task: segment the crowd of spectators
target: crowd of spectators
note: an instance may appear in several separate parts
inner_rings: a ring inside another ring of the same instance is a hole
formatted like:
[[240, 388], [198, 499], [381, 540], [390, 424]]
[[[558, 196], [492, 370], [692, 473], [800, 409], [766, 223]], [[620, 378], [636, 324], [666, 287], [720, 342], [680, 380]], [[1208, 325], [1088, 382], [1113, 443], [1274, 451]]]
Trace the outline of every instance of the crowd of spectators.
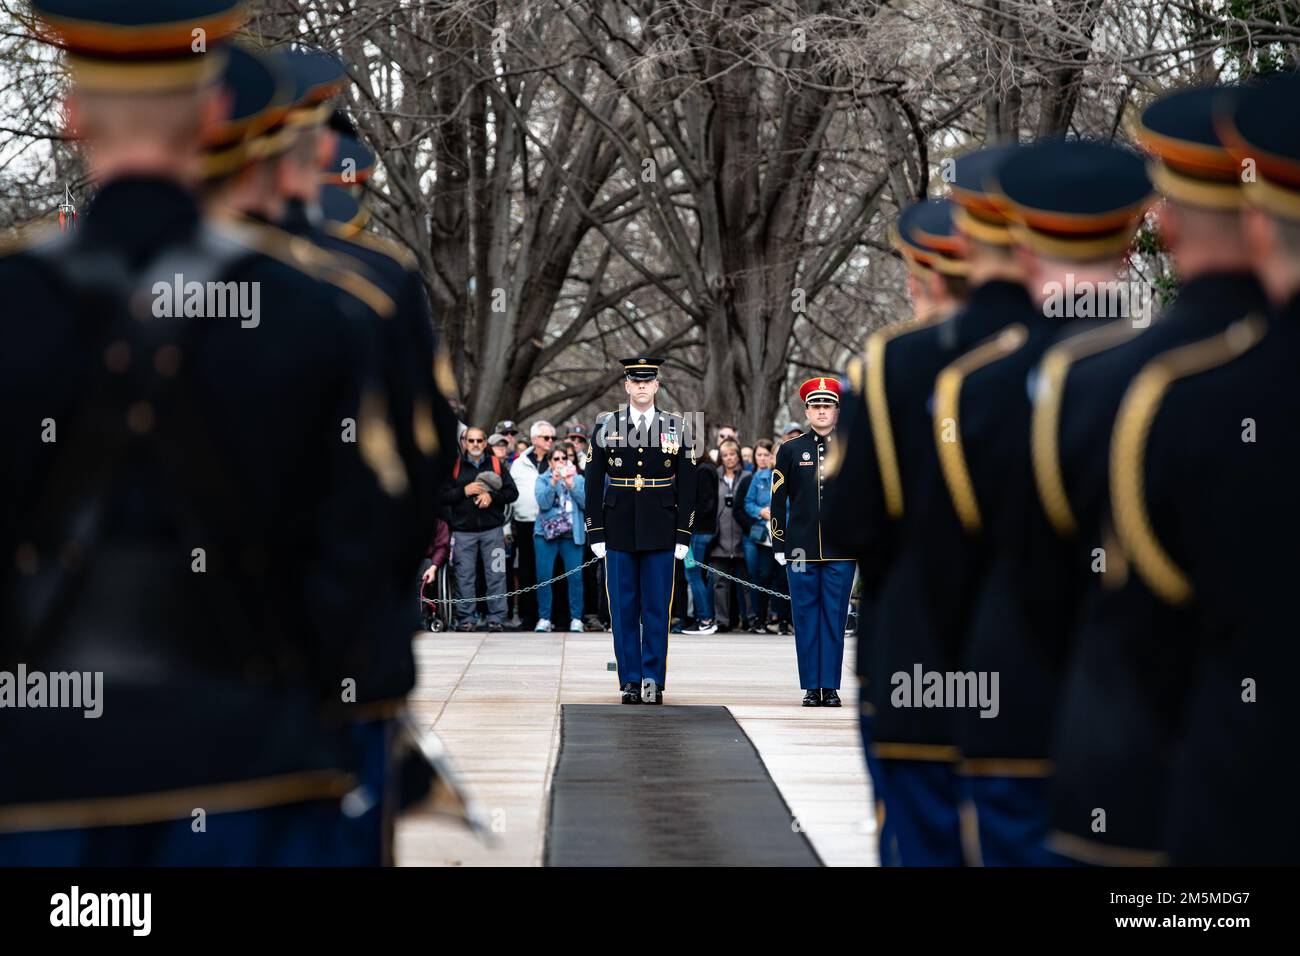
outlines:
[[[589, 439], [587, 427], [573, 422], [562, 430], [540, 418], [523, 433], [513, 420], [498, 421], [490, 434], [479, 426], [461, 426], [460, 455], [442, 496], [446, 523], [430, 546], [422, 583], [427, 624], [432, 622], [437, 608], [428, 600], [440, 573], [447, 575], [449, 597], [483, 597], [524, 590], [515, 596], [455, 605], [451, 626], [460, 631], [598, 631], [610, 628], [603, 565], [593, 560], [585, 535], [586, 468]], [[702, 635], [726, 632], [791, 633], [789, 601], [740, 585], [722, 574], [775, 591], [785, 591], [773, 553], [769, 524], [773, 464], [779, 443], [801, 435], [804, 427], [792, 421], [775, 437], [742, 444], [736, 427], [719, 426], [708, 452], [700, 458], [695, 529], [687, 561], [678, 563], [670, 629], [675, 633]], [[540, 589], [535, 585], [567, 572], [576, 572]]]

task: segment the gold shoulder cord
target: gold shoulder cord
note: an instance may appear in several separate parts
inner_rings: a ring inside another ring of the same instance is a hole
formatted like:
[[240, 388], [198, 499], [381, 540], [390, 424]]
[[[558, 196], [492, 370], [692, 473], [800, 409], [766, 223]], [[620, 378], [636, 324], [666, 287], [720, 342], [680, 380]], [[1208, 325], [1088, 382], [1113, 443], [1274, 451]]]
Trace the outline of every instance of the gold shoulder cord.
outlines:
[[885, 356], [887, 344], [895, 338], [924, 327], [925, 322], [905, 321], [873, 333], [867, 340], [865, 360], [866, 394], [870, 427], [881, 479], [887, 515], [897, 520], [903, 516], [903, 497], [901, 475], [889, 412], [885, 373]]
[[1166, 392], [1175, 381], [1225, 364], [1257, 345], [1267, 330], [1262, 318], [1254, 315], [1235, 322], [1221, 334], [1168, 351], [1149, 362], [1133, 381], [1123, 399], [1112, 436], [1110, 464], [1111, 504], [1116, 532], [1136, 571], [1156, 595], [1172, 605], [1184, 604], [1193, 594], [1191, 583], [1157, 537], [1146, 503], [1145, 472], [1146, 447], [1149, 433]]
[[393, 260], [408, 271], [418, 271], [418, 263], [415, 254], [397, 242], [364, 230], [349, 234], [344, 224], [326, 223], [325, 230], [335, 237], [382, 254]]
[[[960, 522], [968, 532], [975, 533], [981, 529], [981, 517], [962, 444], [959, 420], [960, 394], [964, 380], [969, 374], [1016, 351], [1024, 345], [1028, 336], [1026, 327], [1017, 322], [954, 361], [941, 372], [936, 382], [933, 418], [934, 435], [942, 472]], [[954, 440], [949, 442], [943, 439], [944, 423], [950, 419], [954, 426]]]
[[1052, 526], [1062, 538], [1071, 538], [1077, 533], [1078, 527], [1066, 492], [1060, 458], [1059, 433], [1065, 383], [1071, 366], [1079, 360], [1101, 352], [1127, 341], [1142, 331], [1126, 323], [1117, 323], [1077, 335], [1047, 350], [1039, 367], [1037, 391], [1033, 405], [1031, 424], [1031, 457], [1035, 482], [1041, 504]]
[[275, 226], [243, 217], [239, 219], [225, 221], [221, 225], [231, 237], [255, 250], [346, 292], [367, 306], [381, 318], [388, 319], [395, 315], [396, 305], [387, 294], [361, 275], [347, 268], [338, 257], [316, 246], [305, 238], [291, 234]]

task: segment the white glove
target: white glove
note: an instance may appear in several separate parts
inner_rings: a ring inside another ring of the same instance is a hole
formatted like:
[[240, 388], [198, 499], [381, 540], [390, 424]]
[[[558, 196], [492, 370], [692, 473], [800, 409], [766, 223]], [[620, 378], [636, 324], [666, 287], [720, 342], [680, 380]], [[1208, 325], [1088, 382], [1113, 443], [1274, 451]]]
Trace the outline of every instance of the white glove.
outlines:
[[684, 544], [677, 544], [674, 550], [675, 560], [684, 560], [688, 552], [688, 545]]
[[603, 542], [592, 542], [590, 545], [593, 555], [599, 559], [604, 559], [606, 555], [606, 544]]
[[784, 553], [780, 552], [775, 552], [774, 557], [776, 561], [780, 566], [784, 567], [786, 564], [786, 557]]

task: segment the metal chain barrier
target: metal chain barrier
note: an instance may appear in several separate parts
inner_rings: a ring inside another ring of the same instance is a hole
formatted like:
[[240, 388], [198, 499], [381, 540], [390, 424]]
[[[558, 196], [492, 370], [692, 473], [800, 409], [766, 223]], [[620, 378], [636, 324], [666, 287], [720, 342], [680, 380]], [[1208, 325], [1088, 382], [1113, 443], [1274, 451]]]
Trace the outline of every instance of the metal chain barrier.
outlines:
[[562, 580], [582, 570], [602, 559], [594, 557], [584, 563], [550, 579], [525, 587], [500, 594], [491, 594], [480, 597], [436, 599], [420, 598], [425, 604], [471, 604], [498, 598], [508, 598], [536, 590]]
[[[472, 604], [501, 597], [506, 599], [551, 585], [581, 571], [603, 559], [594, 557], [589, 560], [561, 574], [541, 582], [501, 594], [491, 594], [480, 597], [433, 599], [421, 597], [422, 602], [430, 605], [445, 604]], [[738, 584], [780, 599], [790, 599], [788, 594], [769, 589], [734, 576], [701, 562], [696, 561], [694, 566]]]
[[790, 595], [778, 592], [744, 580], [712, 567], [702, 562], [696, 561], [694, 566], [746, 587], [759, 591], [774, 597], [788, 600]]

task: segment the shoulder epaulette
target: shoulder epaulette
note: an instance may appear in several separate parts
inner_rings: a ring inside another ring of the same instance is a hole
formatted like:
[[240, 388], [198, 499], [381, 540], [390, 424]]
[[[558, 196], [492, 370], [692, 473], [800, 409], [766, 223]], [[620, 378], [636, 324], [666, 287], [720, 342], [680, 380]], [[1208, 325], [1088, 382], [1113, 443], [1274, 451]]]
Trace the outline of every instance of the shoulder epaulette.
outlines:
[[1053, 346], [1046, 351], [1038, 368], [1031, 423], [1031, 460], [1040, 501], [1051, 524], [1061, 537], [1072, 537], [1077, 531], [1077, 523], [1066, 493], [1059, 451], [1059, 432], [1065, 383], [1072, 365], [1078, 361], [1120, 345], [1132, 339], [1143, 330], [1124, 322], [1114, 322], [1073, 336]]
[[396, 307], [391, 297], [364, 277], [349, 269], [334, 255], [320, 248], [307, 239], [288, 232], [276, 226], [248, 218], [222, 222], [219, 228], [249, 247], [312, 277], [344, 291], [367, 306], [381, 318], [388, 319], [395, 314]]
[[1145, 460], [1148, 435], [1167, 391], [1175, 381], [1224, 365], [1259, 344], [1268, 329], [1263, 319], [1254, 315], [1235, 322], [1218, 335], [1170, 350], [1150, 361], [1132, 381], [1123, 399], [1112, 435], [1110, 458], [1111, 504], [1116, 531], [1132, 565], [1154, 593], [1172, 605], [1182, 604], [1192, 596], [1191, 583], [1157, 537], [1145, 500]]
[[[971, 373], [1020, 349], [1027, 342], [1028, 332], [1023, 324], [1015, 323], [960, 357], [944, 369], [936, 379], [933, 419], [935, 439], [942, 472], [959, 519], [967, 532], [979, 532], [981, 525], [981, 517], [963, 447], [959, 421], [960, 393], [965, 378]], [[952, 441], [943, 440], [946, 421], [952, 421], [953, 432]]]
[[913, 320], [900, 322], [876, 331], [869, 336], [863, 358], [865, 394], [872, 437], [881, 478], [886, 511], [891, 518], [900, 519], [903, 513], [902, 482], [889, 412], [885, 373], [885, 354], [888, 343], [901, 336], [925, 328], [927, 323]]
[[418, 260], [414, 253], [399, 243], [363, 230], [349, 234], [343, 224], [330, 222], [326, 224], [326, 230], [335, 237], [377, 252], [386, 256], [396, 262], [408, 271], [418, 271]]

